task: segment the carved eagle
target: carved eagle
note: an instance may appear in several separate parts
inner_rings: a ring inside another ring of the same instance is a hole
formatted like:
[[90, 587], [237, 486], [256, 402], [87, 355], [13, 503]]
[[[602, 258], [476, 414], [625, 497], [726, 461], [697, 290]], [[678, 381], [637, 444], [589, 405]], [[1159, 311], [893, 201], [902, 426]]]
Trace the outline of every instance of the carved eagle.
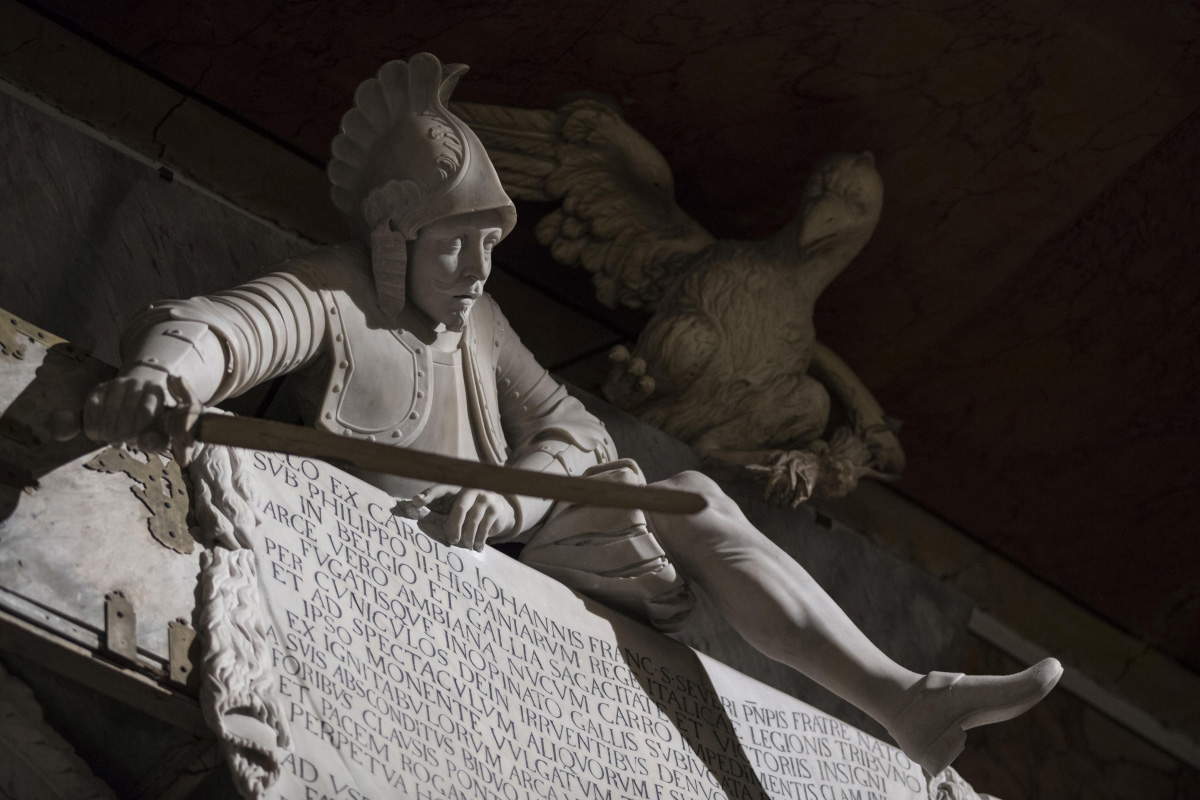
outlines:
[[869, 391], [839, 357], [815, 339], [813, 309], [821, 292], [861, 250], [875, 229], [882, 203], [882, 183], [870, 153], [830, 156], [807, 179], [799, 213], [775, 235], [760, 241], [717, 240], [675, 203], [672, 170], [654, 146], [625, 122], [618, 110], [601, 101], [581, 98], [554, 110], [530, 110], [462, 102], [453, 107], [484, 142], [507, 190], [514, 199], [561, 204], [537, 224], [536, 237], [560, 263], [589, 270], [600, 302], [654, 311], [632, 350], [616, 347], [604, 393], [610, 401], [695, 446], [707, 457], [765, 477], [768, 497], [794, 506], [816, 493], [839, 496], [853, 488], [860, 476], [897, 477], [905, 459], [894, 429]]

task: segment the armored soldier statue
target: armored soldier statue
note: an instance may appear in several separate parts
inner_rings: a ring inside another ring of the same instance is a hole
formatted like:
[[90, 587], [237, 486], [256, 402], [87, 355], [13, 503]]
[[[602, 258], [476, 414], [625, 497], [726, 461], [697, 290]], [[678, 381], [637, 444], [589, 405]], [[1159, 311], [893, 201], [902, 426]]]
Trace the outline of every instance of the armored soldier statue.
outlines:
[[[186, 383], [189, 401], [213, 404], [288, 372], [305, 423], [342, 435], [484, 462], [604, 480], [643, 481], [635, 463], [619, 459], [605, 428], [534, 360], [484, 289], [494, 248], [513, 228], [517, 215], [475, 133], [448, 109], [449, 95], [466, 68], [423, 54], [385, 65], [377, 77], [362, 83], [335, 139], [329, 172], [335, 204], [355, 223], [359, 239], [292, 259], [261, 278], [209, 296], [157, 303], [138, 317], [124, 338], [125, 363], [118, 377], [97, 387], [85, 405], [84, 428], [92, 438], [155, 445], [163, 410], [183, 400], [173, 388]], [[411, 505], [448, 504], [447, 544], [478, 549], [488, 542], [523, 542], [522, 560], [573, 587], [669, 632], [684, 621], [697, 585], [754, 647], [802, 672], [867, 712], [887, 728], [907, 754], [932, 774], [945, 768], [964, 747], [965, 729], [1018, 716], [1047, 694], [1062, 672], [1053, 658], [1011, 676], [974, 676], [937, 672], [922, 676], [895, 663], [871, 643], [805, 570], [756, 529], [715, 483], [700, 473], [682, 473], [661, 484], [702, 493], [710, 505], [702, 514], [687, 516], [590, 508], [472, 489], [423, 485], [389, 475], [361, 475]]]

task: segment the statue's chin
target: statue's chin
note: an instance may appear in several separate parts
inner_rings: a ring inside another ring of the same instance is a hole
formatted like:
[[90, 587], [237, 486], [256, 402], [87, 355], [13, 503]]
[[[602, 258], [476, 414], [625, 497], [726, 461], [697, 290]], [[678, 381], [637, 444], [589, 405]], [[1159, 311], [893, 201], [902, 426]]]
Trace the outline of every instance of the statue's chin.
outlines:
[[466, 326], [470, 309], [469, 307], [460, 311], [452, 311], [441, 321], [447, 331], [456, 332], [462, 332]]
[[412, 308], [421, 313], [419, 314], [434, 332], [461, 332], [465, 329], [469, 315], [471, 306], [449, 309], [444, 307], [433, 309], [428, 309], [413, 302]]

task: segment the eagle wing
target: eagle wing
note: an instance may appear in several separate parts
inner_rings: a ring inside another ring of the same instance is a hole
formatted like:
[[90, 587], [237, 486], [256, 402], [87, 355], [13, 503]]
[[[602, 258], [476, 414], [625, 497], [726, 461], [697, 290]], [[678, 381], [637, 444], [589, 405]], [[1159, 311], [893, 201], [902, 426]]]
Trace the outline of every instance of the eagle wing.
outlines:
[[600, 101], [585, 99], [571, 102], [556, 110], [530, 110], [471, 103], [455, 103], [452, 110], [472, 127], [486, 147], [509, 194], [516, 200], [561, 203], [560, 207], [541, 220], [535, 230], [538, 241], [549, 248], [555, 260], [566, 265], [583, 267], [592, 273], [598, 299], [609, 306], [654, 307], [672, 281], [689, 267], [693, 256], [713, 243], [714, 237], [675, 204], [672, 171], [656, 148], [624, 121], [619, 112]]

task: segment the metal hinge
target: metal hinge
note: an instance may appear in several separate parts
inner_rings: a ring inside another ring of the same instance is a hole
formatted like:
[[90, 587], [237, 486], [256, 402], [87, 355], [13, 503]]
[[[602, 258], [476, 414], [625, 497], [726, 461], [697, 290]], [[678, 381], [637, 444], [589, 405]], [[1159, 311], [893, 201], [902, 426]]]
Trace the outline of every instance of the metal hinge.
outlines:
[[183, 618], [178, 618], [168, 623], [168, 651], [169, 659], [168, 680], [176, 685], [187, 689], [193, 682], [194, 670], [190, 653], [196, 634]]
[[103, 645], [104, 652], [121, 660], [137, 666], [141, 666], [137, 652], [136, 615], [133, 606], [122, 590], [114, 590], [105, 595], [105, 635]]

